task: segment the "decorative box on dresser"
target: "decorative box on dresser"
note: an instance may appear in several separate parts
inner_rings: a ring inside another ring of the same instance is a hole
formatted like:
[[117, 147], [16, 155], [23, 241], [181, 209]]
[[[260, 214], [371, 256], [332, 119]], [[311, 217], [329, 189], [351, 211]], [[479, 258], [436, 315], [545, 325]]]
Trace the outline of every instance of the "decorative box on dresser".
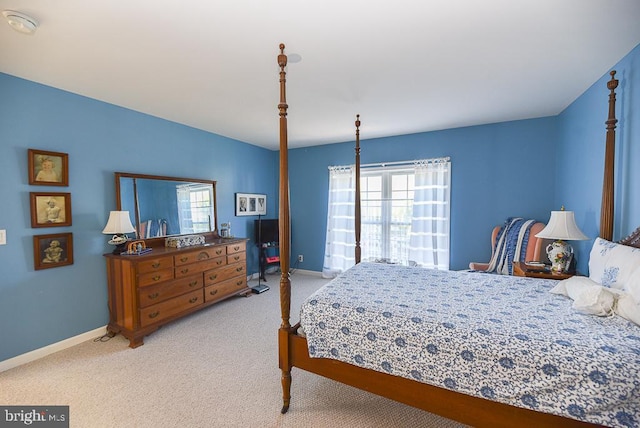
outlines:
[[104, 254], [107, 264], [108, 296], [110, 319], [107, 329], [110, 335], [121, 334], [129, 339], [131, 349], [143, 345], [143, 337], [169, 322], [233, 296], [246, 295], [251, 291], [247, 285], [246, 262], [246, 239], [220, 238], [202, 245], [177, 249], [162, 247], [153, 248], [151, 252], [140, 255], [124, 255]]

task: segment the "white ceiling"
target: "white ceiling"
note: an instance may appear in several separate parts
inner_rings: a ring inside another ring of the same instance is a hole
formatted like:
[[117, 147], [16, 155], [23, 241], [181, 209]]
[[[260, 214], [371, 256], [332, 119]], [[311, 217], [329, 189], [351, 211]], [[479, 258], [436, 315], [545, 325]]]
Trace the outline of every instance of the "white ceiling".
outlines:
[[0, 10], [14, 10], [32, 15], [40, 24], [35, 36], [22, 35], [0, 21], [0, 71], [26, 79], [267, 148], [278, 148], [278, 44], [286, 43], [286, 53], [302, 56], [302, 61], [287, 66], [287, 92], [290, 147], [298, 147], [354, 140], [354, 115], [361, 114], [361, 139], [372, 138], [558, 114], [640, 42], [640, 0], [231, 0], [0, 0]]

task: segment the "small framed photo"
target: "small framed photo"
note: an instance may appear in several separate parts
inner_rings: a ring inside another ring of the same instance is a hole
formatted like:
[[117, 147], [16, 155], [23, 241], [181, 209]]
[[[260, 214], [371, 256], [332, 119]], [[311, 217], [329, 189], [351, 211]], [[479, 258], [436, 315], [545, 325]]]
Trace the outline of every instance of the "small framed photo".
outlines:
[[71, 197], [71, 193], [31, 192], [30, 195], [31, 217], [31, 227], [35, 228], [71, 226], [72, 222]]
[[243, 216], [266, 215], [266, 194], [260, 194], [236, 193], [236, 216]]
[[73, 264], [73, 238], [72, 233], [62, 233], [58, 234], [38, 235], [33, 237], [34, 257], [34, 269], [38, 270], [63, 266]]
[[68, 186], [68, 154], [64, 153], [55, 152], [32, 149], [28, 149], [29, 185]]

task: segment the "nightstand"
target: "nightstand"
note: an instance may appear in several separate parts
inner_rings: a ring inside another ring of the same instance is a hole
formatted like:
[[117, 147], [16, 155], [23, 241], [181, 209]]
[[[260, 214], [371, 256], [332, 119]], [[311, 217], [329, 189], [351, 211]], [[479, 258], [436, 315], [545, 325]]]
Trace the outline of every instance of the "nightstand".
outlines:
[[551, 279], [560, 280], [569, 278], [577, 274], [575, 273], [553, 273], [549, 271], [532, 270], [528, 268], [524, 262], [512, 262], [513, 270], [513, 275], [517, 276], [528, 277], [540, 278], [545, 279]]

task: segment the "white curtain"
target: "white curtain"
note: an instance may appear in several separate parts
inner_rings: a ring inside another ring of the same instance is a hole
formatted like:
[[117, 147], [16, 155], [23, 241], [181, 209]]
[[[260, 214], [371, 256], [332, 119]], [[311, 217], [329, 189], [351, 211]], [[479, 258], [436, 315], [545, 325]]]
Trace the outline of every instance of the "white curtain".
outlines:
[[325, 254], [322, 275], [326, 278], [333, 278], [355, 264], [355, 174], [353, 166], [329, 167], [329, 184], [327, 226]]
[[415, 162], [415, 184], [412, 221], [409, 248], [409, 256], [410, 264], [432, 269], [449, 270], [450, 215], [450, 198], [451, 164], [448, 158]]

